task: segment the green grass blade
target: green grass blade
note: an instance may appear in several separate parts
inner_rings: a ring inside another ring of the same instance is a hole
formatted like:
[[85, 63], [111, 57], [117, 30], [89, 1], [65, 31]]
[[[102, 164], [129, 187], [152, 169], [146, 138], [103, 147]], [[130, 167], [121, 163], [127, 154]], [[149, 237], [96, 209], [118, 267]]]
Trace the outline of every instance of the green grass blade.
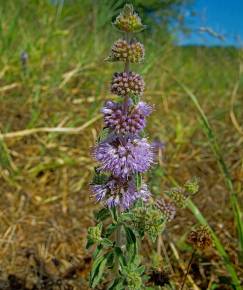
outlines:
[[7, 146], [4, 141], [0, 139], [0, 168], [9, 170], [9, 171], [11, 174], [15, 172], [16, 172], [16, 167], [15, 167], [11, 157], [9, 153], [8, 147]]
[[230, 259], [224, 248], [214, 231], [211, 229], [206, 220], [200, 211], [196, 206], [191, 200], [188, 200], [187, 206], [191, 211], [194, 215], [200, 224], [205, 225], [210, 229], [214, 244], [218, 252], [222, 258], [224, 262], [226, 268], [232, 279], [232, 282], [235, 287], [236, 290], [240, 290], [242, 289], [240, 285], [241, 283], [238, 277], [234, 267], [230, 260]]

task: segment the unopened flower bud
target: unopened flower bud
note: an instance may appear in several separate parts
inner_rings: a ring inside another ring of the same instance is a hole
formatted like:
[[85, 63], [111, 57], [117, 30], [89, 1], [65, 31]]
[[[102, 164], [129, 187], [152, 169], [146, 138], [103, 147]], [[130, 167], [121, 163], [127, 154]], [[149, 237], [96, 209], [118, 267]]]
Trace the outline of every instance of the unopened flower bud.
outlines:
[[134, 290], [141, 289], [142, 285], [142, 279], [140, 274], [134, 271], [129, 271], [126, 276], [126, 278], [128, 285], [129, 289]]
[[111, 53], [111, 55], [105, 60], [112, 61], [121, 61], [125, 62], [138, 63], [144, 60], [144, 47], [141, 43], [134, 40], [130, 44], [125, 40], [119, 39], [119, 40], [115, 42], [112, 48]]
[[98, 224], [98, 225], [94, 227], [90, 227], [88, 230], [88, 239], [94, 242], [95, 243], [100, 242], [102, 239], [101, 235], [102, 231], [102, 228], [101, 224]]
[[198, 178], [194, 177], [192, 179], [186, 182], [184, 186], [185, 190], [189, 195], [193, 195], [197, 193], [199, 189], [199, 185]]
[[117, 73], [119, 72], [115, 73], [114, 73], [111, 86], [111, 92], [120, 96], [132, 95], [136, 95], [138, 96], [142, 95], [142, 94], [144, 90], [144, 83], [143, 78], [139, 75], [133, 72], [125, 72]]
[[181, 187], [175, 187], [177, 188], [173, 188], [166, 192], [169, 196], [175, 203], [177, 206], [181, 208], [185, 207], [187, 198], [184, 194], [184, 189]]
[[159, 209], [153, 207], [153, 206], [149, 206], [145, 208], [134, 208], [132, 212], [133, 216], [133, 220], [132, 221], [134, 226], [141, 236], [144, 236], [145, 233], [154, 241], [161, 232], [163, 231], [165, 223], [165, 220]]
[[132, 5], [128, 4], [126, 4], [121, 12], [117, 17], [114, 23], [114, 26], [120, 30], [126, 32], [138, 32], [144, 29], [145, 27], [142, 23], [140, 18], [137, 13], [135, 13]]

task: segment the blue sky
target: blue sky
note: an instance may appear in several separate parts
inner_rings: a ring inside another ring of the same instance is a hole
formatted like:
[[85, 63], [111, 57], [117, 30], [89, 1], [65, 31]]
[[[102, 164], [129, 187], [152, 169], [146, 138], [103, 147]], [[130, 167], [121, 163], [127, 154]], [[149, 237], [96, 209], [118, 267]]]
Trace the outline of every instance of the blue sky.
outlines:
[[[182, 45], [190, 44], [207, 45], [234, 45], [243, 47], [243, 0], [195, 0], [195, 4], [193, 5], [193, 9], [197, 15], [196, 17], [191, 17], [189, 11], [185, 13], [188, 26], [194, 31], [189, 35], [179, 35], [179, 44]], [[225, 39], [223, 40], [221, 39], [221, 35]]]

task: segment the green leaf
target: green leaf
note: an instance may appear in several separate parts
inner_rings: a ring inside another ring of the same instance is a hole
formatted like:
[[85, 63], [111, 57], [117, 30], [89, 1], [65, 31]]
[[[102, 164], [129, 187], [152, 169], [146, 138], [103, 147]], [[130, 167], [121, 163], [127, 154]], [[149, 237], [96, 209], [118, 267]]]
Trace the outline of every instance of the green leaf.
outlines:
[[107, 128], [103, 128], [98, 137], [98, 143], [102, 142], [103, 141], [108, 137], [109, 133], [109, 129]]
[[143, 274], [145, 270], [145, 266], [141, 266], [137, 268], [136, 271], [138, 274], [142, 275]]
[[116, 223], [118, 222], [117, 210], [116, 207], [113, 207], [109, 209], [112, 217], [113, 222]]
[[103, 246], [102, 245], [98, 245], [95, 250], [93, 254], [93, 260], [97, 259], [96, 258], [100, 253], [103, 249]]
[[108, 208], [102, 208], [102, 209], [98, 211], [98, 212], [93, 215], [95, 215], [95, 219], [98, 221], [102, 221], [109, 217], [110, 216], [110, 212]]
[[112, 247], [113, 246], [113, 242], [107, 238], [103, 238], [101, 242], [101, 244], [105, 247]]
[[97, 256], [93, 261], [93, 262], [90, 274], [90, 286], [93, 287], [93, 283], [95, 278], [97, 275], [99, 271], [100, 264], [104, 261], [105, 261], [105, 256], [101, 255]]
[[90, 275], [90, 286], [91, 288], [95, 288], [99, 283], [102, 278], [107, 262], [112, 257], [110, 256], [114, 254], [112, 252], [108, 252], [110, 253], [106, 253], [103, 257], [103, 255], [97, 257], [95, 261], [93, 262], [92, 269]]
[[137, 242], [135, 234], [132, 229], [126, 226], [123, 228], [125, 228], [127, 243], [127, 249], [129, 262], [131, 262], [131, 263], [135, 260], [137, 253]]
[[98, 171], [100, 170], [95, 169], [92, 181], [91, 183], [94, 184], [98, 185], [102, 185], [106, 183], [108, 179], [108, 176], [105, 174]]
[[95, 268], [94, 272], [90, 285], [93, 288], [95, 288], [99, 283], [103, 275], [103, 274], [106, 264], [107, 261], [106, 258], [103, 258], [99, 265]]
[[116, 223], [116, 224], [113, 223], [109, 225], [108, 226], [106, 229], [104, 236], [106, 237], [110, 237], [112, 234], [116, 229], [116, 228], [120, 225]]
[[108, 268], [112, 268], [114, 265], [114, 259], [115, 255], [114, 252], [110, 252], [112, 253], [108, 256], [107, 261], [107, 266]]
[[121, 267], [125, 267], [127, 265], [126, 260], [120, 247], [115, 247], [114, 250], [115, 255], [118, 257], [119, 262], [121, 266]]
[[86, 249], [90, 248], [91, 246], [95, 244], [94, 241], [88, 238], [87, 240]]
[[140, 99], [140, 97], [136, 95], [132, 94], [130, 95], [132, 96], [130, 96], [132, 100], [134, 105], [137, 105], [139, 103]]
[[130, 212], [124, 212], [126, 213], [122, 213], [120, 217], [121, 218], [121, 222], [125, 222], [130, 221], [132, 220], [133, 214]]
[[124, 285], [123, 287], [124, 279], [120, 277], [116, 279], [115, 279], [113, 283], [108, 289], [109, 290], [125, 290]]

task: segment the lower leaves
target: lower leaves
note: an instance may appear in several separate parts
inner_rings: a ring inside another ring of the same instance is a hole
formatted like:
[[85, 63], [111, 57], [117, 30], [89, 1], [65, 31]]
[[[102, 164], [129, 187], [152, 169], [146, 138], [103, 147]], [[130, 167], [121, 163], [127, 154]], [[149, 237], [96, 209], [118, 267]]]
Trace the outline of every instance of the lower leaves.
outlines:
[[[96, 248], [93, 254], [93, 260], [92, 269], [90, 275], [90, 287], [94, 289], [97, 285], [101, 284], [103, 280], [110, 281], [110, 284], [107, 289], [114, 290], [133, 289], [131, 290], [146, 289], [144, 283], [146, 279], [145, 272], [145, 268], [141, 263], [141, 259], [138, 252], [139, 242], [146, 235], [154, 242], [157, 236], [161, 233], [164, 227], [165, 221], [159, 209], [153, 204], [144, 206], [142, 202], [138, 202], [130, 212], [119, 212], [114, 208], [111, 210], [105, 208], [94, 214], [98, 223], [96, 227], [91, 227], [88, 231], [88, 238], [87, 249], [96, 243]], [[106, 221], [108, 218], [113, 221], [110, 224]]]

